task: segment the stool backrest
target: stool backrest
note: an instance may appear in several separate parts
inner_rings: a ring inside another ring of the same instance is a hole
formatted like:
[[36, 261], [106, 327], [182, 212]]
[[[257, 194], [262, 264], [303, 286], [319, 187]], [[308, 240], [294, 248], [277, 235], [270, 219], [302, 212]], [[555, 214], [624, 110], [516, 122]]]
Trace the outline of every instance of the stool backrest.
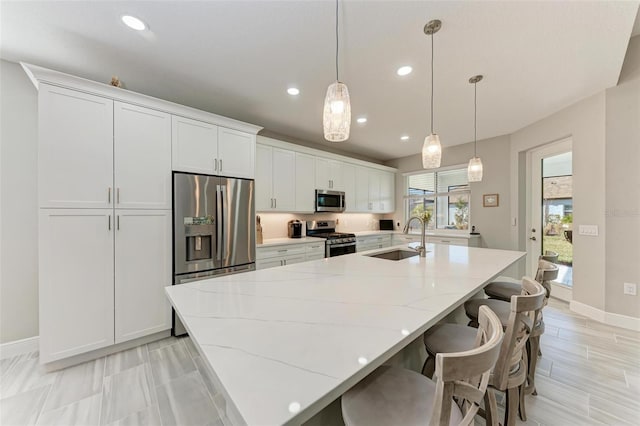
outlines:
[[533, 328], [545, 301], [546, 291], [542, 285], [525, 276], [522, 281], [522, 294], [511, 296], [510, 309], [510, 315], [500, 353], [494, 369], [492, 385], [500, 390], [505, 390], [511, 373], [518, 371], [526, 370], [526, 357], [524, 349], [529, 336]]
[[456, 397], [463, 414], [462, 425], [472, 424], [475, 416], [479, 409], [479, 403], [483, 399], [488, 385], [491, 372], [498, 358], [504, 334], [500, 320], [495, 313], [486, 306], [480, 306], [478, 321], [479, 325], [474, 348], [468, 351], [453, 353], [437, 353], [436, 358], [435, 375], [437, 379], [433, 413], [431, 418], [430, 425], [449, 425], [451, 412], [452, 397]]
[[546, 298], [549, 299], [551, 292], [551, 282], [557, 278], [559, 271], [559, 267], [555, 264], [544, 259], [540, 259], [538, 263], [538, 267], [535, 280], [539, 283], [545, 288], [546, 292]]
[[539, 257], [542, 259], [553, 263], [557, 263], [558, 261], [559, 254], [556, 252], [546, 250], [544, 254]]

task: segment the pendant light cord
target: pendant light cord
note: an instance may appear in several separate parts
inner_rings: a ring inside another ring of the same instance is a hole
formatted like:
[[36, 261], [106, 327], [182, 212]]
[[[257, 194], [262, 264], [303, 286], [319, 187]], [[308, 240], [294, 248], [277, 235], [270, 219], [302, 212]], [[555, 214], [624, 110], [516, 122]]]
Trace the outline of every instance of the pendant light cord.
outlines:
[[477, 82], [475, 82], [474, 85], [474, 158], [477, 158]]
[[338, 22], [339, 16], [338, 1], [340, 0], [336, 0], [336, 23], [335, 27], [336, 41], [336, 56], [335, 60], [336, 66], [336, 81], [339, 81], [338, 66], [339, 41]]
[[433, 134], [433, 114], [434, 84], [434, 34], [431, 34], [431, 109], [430, 113], [431, 117], [431, 134]]

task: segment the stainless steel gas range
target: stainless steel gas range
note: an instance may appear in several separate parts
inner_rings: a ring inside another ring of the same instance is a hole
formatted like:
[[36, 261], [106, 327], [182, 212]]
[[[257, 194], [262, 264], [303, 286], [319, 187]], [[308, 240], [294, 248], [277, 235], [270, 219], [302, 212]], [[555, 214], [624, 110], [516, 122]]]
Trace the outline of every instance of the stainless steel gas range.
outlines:
[[356, 252], [356, 239], [354, 234], [335, 232], [336, 221], [330, 220], [325, 221], [306, 221], [306, 236], [325, 238], [325, 257], [333, 257]]

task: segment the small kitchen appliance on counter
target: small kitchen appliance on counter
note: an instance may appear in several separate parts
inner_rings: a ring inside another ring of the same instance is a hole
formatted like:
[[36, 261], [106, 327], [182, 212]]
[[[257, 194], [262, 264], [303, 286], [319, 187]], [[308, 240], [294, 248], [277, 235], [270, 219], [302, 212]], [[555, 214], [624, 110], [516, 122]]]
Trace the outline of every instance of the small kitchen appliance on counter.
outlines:
[[288, 222], [288, 237], [291, 238], [301, 238], [302, 236], [302, 222], [298, 220], [292, 220]]
[[379, 229], [382, 231], [393, 231], [394, 229], [393, 224], [393, 220], [391, 219], [380, 219], [379, 222]]
[[356, 252], [356, 241], [355, 234], [349, 233], [339, 233], [335, 231], [336, 222], [332, 220], [325, 221], [306, 221], [306, 236], [325, 238], [325, 257], [333, 257]]

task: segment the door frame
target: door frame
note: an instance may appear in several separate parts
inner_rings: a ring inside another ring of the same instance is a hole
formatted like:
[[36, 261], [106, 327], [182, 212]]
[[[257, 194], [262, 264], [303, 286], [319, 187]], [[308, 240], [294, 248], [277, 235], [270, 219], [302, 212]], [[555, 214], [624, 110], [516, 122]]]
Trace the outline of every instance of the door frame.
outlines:
[[[538, 261], [539, 253], [541, 253], [542, 235], [542, 222], [537, 223], [542, 217], [542, 203], [534, 203], [533, 200], [542, 200], [542, 159], [572, 151], [572, 137], [567, 137], [562, 139], [540, 146], [531, 149], [527, 151], [526, 217], [525, 225], [526, 227], [526, 248], [528, 261], [526, 268], [526, 272], [528, 276], [534, 277], [536, 273]], [[572, 288], [565, 285], [558, 284], [553, 282], [553, 289], [552, 293], [555, 297], [567, 301], [572, 301]], [[533, 236], [537, 237], [535, 242], [530, 239]], [[531, 230], [536, 229], [535, 235]]]

